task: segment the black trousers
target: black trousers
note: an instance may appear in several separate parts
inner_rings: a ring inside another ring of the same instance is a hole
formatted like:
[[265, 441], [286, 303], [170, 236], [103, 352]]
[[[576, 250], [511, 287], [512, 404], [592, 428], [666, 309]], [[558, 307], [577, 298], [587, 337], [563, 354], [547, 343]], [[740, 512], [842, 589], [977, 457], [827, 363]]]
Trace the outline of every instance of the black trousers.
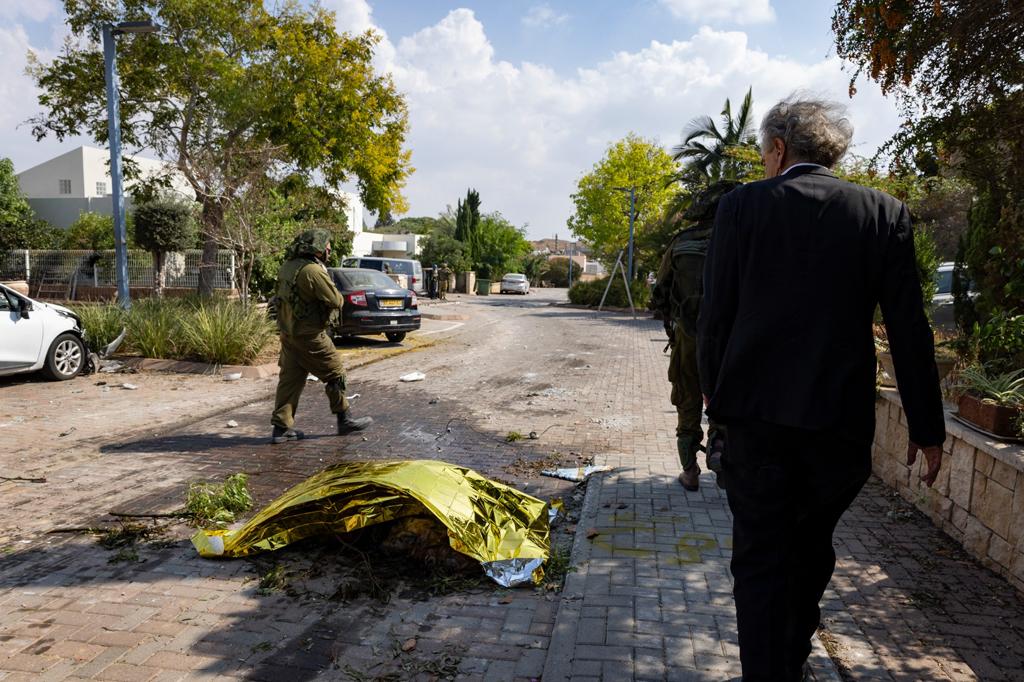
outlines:
[[819, 602], [836, 566], [831, 537], [841, 515], [849, 507], [871, 473], [871, 443], [836, 431], [809, 431], [755, 422], [729, 421], [723, 478], [733, 516], [733, 555], [731, 563], [744, 682], [788, 682], [802, 679], [802, 668], [810, 652], [810, 640], [820, 622]]

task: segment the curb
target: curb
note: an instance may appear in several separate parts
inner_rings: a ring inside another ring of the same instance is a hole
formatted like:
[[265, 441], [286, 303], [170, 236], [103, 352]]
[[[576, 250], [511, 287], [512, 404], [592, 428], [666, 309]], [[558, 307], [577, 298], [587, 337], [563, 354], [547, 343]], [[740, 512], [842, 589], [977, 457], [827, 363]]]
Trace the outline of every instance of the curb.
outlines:
[[279, 373], [279, 368], [276, 362], [253, 366], [235, 365], [220, 365], [208, 363], [150, 358], [125, 358], [122, 362], [125, 366], [140, 370], [171, 372], [189, 374], [241, 374], [240, 378], [251, 379], [259, 379], [275, 376]]
[[558, 682], [572, 678], [572, 664], [586, 582], [586, 574], [576, 569], [583, 567], [589, 561], [591, 543], [586, 537], [586, 519], [595, 519], [605, 477], [615, 473], [611, 471], [591, 477], [587, 485], [571, 553], [570, 564], [574, 569], [566, 577], [556, 616], [541, 678], [546, 682]]
[[421, 312], [420, 314], [422, 318], [434, 320], [449, 321], [461, 321], [468, 320], [471, 318], [467, 315], [455, 314], [445, 314]]

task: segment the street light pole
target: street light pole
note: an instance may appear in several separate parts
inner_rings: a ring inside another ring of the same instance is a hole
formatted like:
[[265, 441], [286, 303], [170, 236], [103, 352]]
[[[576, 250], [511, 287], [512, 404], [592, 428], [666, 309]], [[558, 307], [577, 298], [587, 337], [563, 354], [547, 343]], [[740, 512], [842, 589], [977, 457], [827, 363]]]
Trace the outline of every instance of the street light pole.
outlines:
[[628, 187], [614, 187], [612, 189], [629, 193], [630, 199], [629, 226], [628, 250], [627, 261], [627, 268], [629, 275], [629, 281], [632, 282], [634, 278], [634, 260], [633, 256], [634, 250], [634, 233], [635, 209], [635, 185]]
[[117, 71], [115, 37], [121, 33], [153, 33], [159, 29], [151, 20], [142, 22], [125, 22], [115, 25], [108, 24], [103, 27], [102, 36], [103, 40], [108, 116], [108, 137], [110, 152], [110, 166], [112, 195], [115, 251], [115, 266], [119, 305], [125, 309], [130, 308], [129, 282], [128, 277], [126, 220], [124, 204], [119, 112], [119, 83]]

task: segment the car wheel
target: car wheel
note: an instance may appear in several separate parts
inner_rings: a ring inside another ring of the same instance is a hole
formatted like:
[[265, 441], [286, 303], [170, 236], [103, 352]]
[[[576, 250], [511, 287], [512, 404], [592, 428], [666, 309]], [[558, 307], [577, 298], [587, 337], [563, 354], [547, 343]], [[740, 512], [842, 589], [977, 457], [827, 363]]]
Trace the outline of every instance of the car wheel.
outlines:
[[47, 354], [43, 369], [44, 375], [51, 379], [60, 381], [72, 379], [81, 372], [85, 364], [85, 347], [81, 340], [73, 334], [65, 333], [58, 336], [53, 342]]
[[396, 343], [402, 342], [406, 336], [406, 332], [402, 331], [397, 332], [386, 332], [385, 335], [388, 341]]

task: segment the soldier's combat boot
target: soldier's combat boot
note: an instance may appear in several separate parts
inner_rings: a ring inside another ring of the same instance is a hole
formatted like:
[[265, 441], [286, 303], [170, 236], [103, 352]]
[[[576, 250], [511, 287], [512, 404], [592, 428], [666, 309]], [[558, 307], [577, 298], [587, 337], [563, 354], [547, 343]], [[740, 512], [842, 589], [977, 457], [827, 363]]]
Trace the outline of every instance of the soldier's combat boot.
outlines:
[[373, 421], [372, 417], [352, 418], [349, 409], [345, 411], [337, 414], [337, 435], [344, 435], [366, 429]]
[[678, 478], [683, 487], [689, 491], [697, 491], [699, 487], [699, 477], [701, 471], [696, 459], [697, 452], [703, 449], [699, 437], [689, 434], [677, 435], [677, 449], [683, 469]]
[[275, 425], [273, 427], [271, 443], [274, 444], [282, 444], [287, 442], [291, 442], [302, 439], [304, 437], [304, 433], [298, 430], [282, 427]]
[[698, 464], [695, 462], [685, 468], [679, 475], [678, 479], [684, 488], [689, 491], [695, 491], [699, 490], [699, 479], [701, 470]]

